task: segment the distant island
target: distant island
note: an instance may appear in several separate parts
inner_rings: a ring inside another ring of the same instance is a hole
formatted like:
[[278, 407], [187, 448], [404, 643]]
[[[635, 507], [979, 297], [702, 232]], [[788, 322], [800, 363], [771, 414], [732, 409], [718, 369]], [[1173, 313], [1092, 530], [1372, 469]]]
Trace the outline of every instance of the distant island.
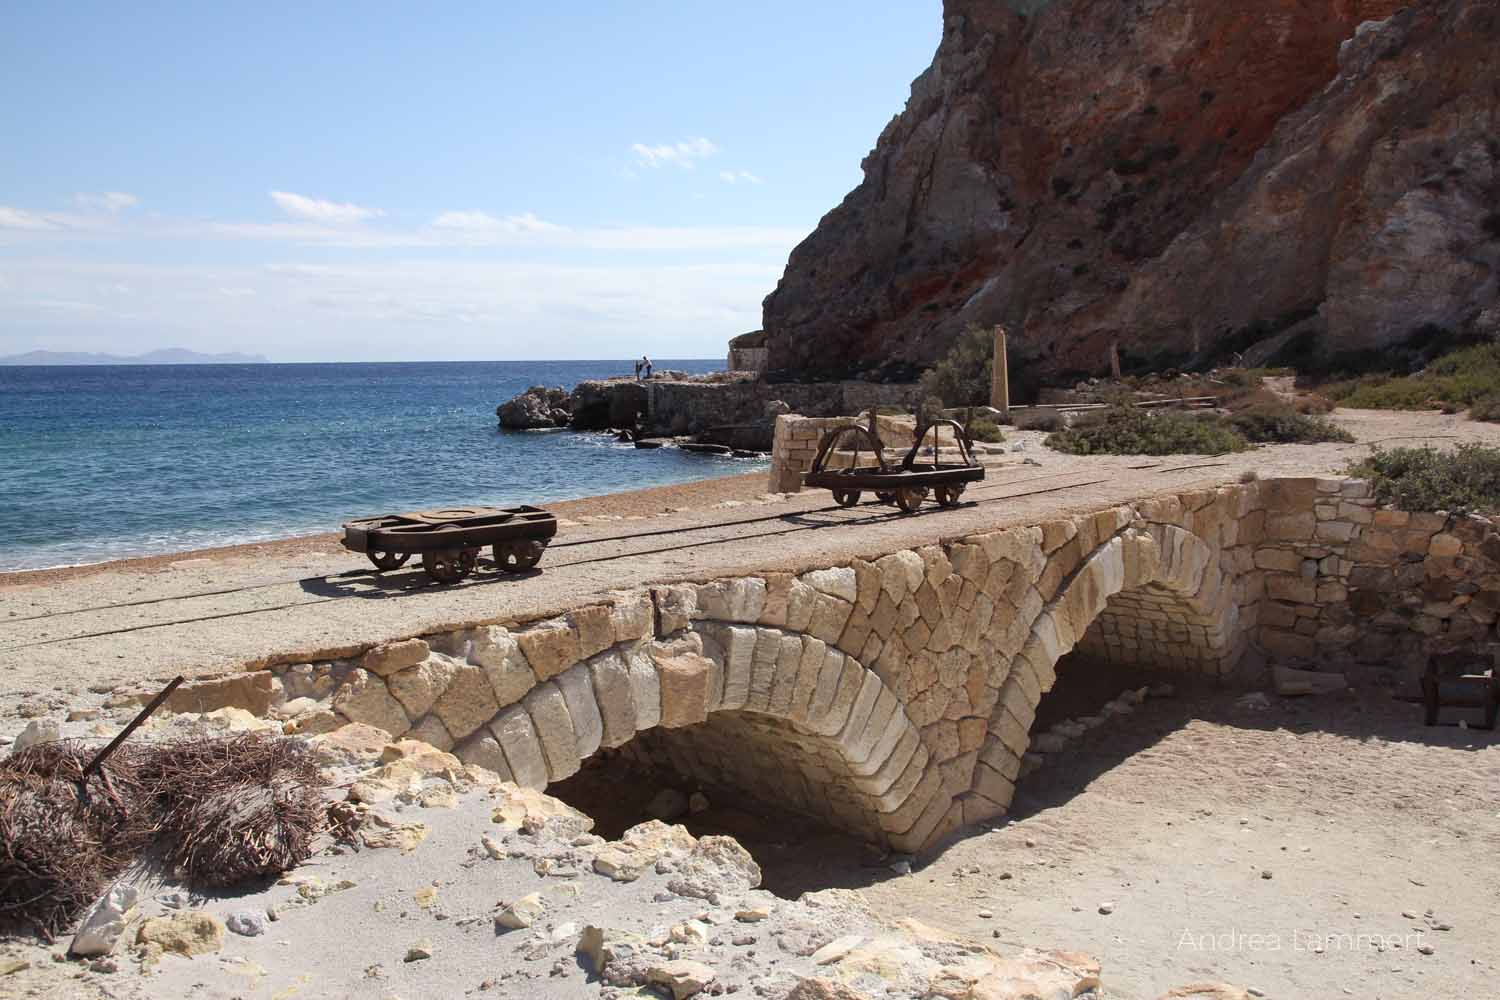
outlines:
[[15, 355], [0, 357], [0, 365], [42, 365], [65, 366], [90, 365], [161, 365], [184, 364], [268, 364], [270, 360], [263, 356], [238, 353], [208, 354], [180, 348], [169, 348], [157, 350], [134, 356], [124, 356], [101, 353], [38, 351]]

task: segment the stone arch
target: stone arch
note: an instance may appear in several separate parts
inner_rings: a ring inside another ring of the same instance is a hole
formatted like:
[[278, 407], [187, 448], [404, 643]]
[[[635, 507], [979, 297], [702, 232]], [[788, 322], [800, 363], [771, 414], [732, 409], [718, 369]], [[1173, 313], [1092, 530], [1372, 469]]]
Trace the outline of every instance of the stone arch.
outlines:
[[1123, 662], [1142, 650], [1151, 665], [1169, 664], [1221, 676], [1230, 672], [1246, 648], [1237, 626], [1238, 610], [1231, 583], [1213, 547], [1193, 533], [1173, 524], [1155, 523], [1130, 527], [1103, 542], [1088, 556], [1036, 618], [1021, 650], [1012, 660], [993, 713], [965, 804], [966, 819], [1003, 814], [1011, 802], [1040, 698], [1055, 684], [1057, 662], [1077, 646], [1104, 653], [1105, 658]]
[[[568, 778], [601, 749], [620, 749], [644, 762], [665, 765], [711, 784], [732, 785], [861, 836], [915, 850], [913, 832], [936, 791], [923, 783], [930, 753], [897, 697], [872, 670], [816, 635], [780, 628], [700, 618], [666, 638], [619, 642], [536, 683], [455, 748], [462, 759], [492, 769], [508, 780], [539, 789]], [[487, 630], [490, 642], [517, 646], [502, 630]]]

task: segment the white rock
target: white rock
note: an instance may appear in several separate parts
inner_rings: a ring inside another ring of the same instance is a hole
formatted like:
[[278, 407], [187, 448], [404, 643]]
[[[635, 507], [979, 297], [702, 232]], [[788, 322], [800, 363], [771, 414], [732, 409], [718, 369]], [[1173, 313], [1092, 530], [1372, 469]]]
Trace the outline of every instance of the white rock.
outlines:
[[138, 892], [133, 886], [117, 885], [107, 891], [93, 906], [75, 934], [70, 949], [71, 954], [83, 957], [108, 955], [137, 913]]
[[521, 929], [530, 927], [539, 919], [545, 909], [545, 902], [539, 893], [532, 893], [517, 900], [504, 908], [500, 914], [495, 917], [495, 922], [498, 927], [506, 929]]
[[267, 918], [265, 912], [258, 910], [242, 910], [232, 913], [226, 920], [226, 925], [229, 930], [240, 935], [250, 937], [263, 935], [267, 928]]
[[12, 753], [19, 753], [29, 747], [40, 743], [57, 741], [62, 738], [60, 726], [57, 721], [48, 719], [36, 719], [29, 723], [15, 739], [12, 748]]

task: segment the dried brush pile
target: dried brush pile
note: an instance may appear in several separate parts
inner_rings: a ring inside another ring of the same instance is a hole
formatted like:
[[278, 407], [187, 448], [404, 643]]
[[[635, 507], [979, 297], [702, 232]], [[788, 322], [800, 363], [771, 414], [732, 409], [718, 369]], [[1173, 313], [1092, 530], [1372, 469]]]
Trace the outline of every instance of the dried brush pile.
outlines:
[[125, 747], [85, 780], [82, 772], [97, 750], [74, 740], [39, 744], [0, 761], [0, 929], [29, 929], [48, 941], [63, 931], [144, 848], [152, 836], [151, 799], [137, 777], [141, 752]]
[[71, 740], [40, 744], [0, 761], [0, 930], [29, 929], [49, 941], [67, 928], [107, 885], [148, 849], [155, 849], [193, 886], [228, 886], [283, 873], [311, 856], [313, 841], [324, 827], [323, 782], [315, 762], [302, 742], [258, 734], [184, 741], [144, 747], [123, 746], [85, 780], [82, 771], [98, 749]]
[[160, 808], [160, 839], [167, 858], [193, 886], [229, 886], [283, 873], [311, 856], [313, 840], [322, 829], [326, 812], [321, 793], [323, 784], [317, 765], [302, 742], [250, 734], [223, 739], [185, 741], [154, 747], [142, 776]]

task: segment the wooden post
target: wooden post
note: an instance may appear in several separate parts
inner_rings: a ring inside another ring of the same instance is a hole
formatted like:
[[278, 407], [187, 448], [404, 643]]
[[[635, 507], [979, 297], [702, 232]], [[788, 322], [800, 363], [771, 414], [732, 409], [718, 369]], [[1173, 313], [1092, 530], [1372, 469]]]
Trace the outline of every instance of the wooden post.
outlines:
[[994, 329], [994, 353], [992, 373], [991, 406], [1001, 411], [1003, 418], [1009, 419], [1009, 405], [1007, 335], [1004, 326], [997, 325]]
[[1119, 349], [1118, 341], [1112, 341], [1109, 350], [1109, 356], [1111, 375], [1116, 382], [1122, 379], [1121, 371]]

